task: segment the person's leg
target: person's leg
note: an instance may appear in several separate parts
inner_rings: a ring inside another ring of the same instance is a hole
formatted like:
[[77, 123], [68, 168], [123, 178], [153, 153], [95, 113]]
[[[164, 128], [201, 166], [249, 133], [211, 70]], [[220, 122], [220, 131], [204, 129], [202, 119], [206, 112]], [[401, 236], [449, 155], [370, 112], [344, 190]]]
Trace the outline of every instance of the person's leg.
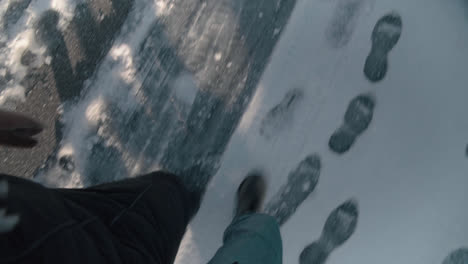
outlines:
[[[6, 175], [0, 175], [0, 181], [5, 181], [8, 185], [7, 196], [2, 198], [2, 207], [6, 207], [9, 214], [19, 215], [19, 222], [8, 232], [0, 234], [0, 263], [53, 263], [121, 263], [111, 237], [111, 234], [103, 223], [99, 221], [95, 215], [91, 214], [83, 208], [71, 203], [62, 197], [56, 189], [47, 188], [30, 180]], [[95, 199], [94, 203], [100, 203], [99, 199]]]
[[264, 194], [265, 188], [265, 183], [262, 177], [257, 174], [253, 174], [248, 176], [241, 184], [237, 192], [237, 200], [235, 217], [231, 224], [229, 225], [224, 234], [222, 247], [218, 249], [214, 257], [210, 260], [209, 264], [232, 264], [236, 263], [241, 264], [282, 264], [282, 242], [278, 222], [274, 217], [264, 214], [256, 213], [260, 209]]
[[275, 218], [271, 216], [263, 214], [250, 214], [236, 217], [226, 230], [224, 234], [223, 245], [216, 253], [214, 257], [210, 260], [209, 264], [233, 263], [244, 264], [282, 264], [282, 243], [278, 224]]
[[[87, 210], [91, 211], [106, 223], [113, 235], [117, 237], [121, 247], [126, 248], [131, 247], [130, 253], [136, 250], [142, 254], [152, 258], [158, 263], [173, 263], [180, 243], [190, 220], [198, 210], [199, 197], [189, 192], [177, 176], [173, 174], [162, 172], [154, 172], [149, 174], [119, 181], [100, 185], [81, 190], [76, 190], [80, 193], [74, 194], [70, 192], [66, 193], [67, 198], [85, 206]], [[106, 207], [95, 203], [92, 194], [96, 194], [109, 201]], [[104, 212], [112, 205], [112, 209], [108, 213]], [[90, 197], [85, 197], [82, 193], [87, 193]], [[115, 207], [119, 208], [116, 212]]]
[[[113, 182], [98, 185], [83, 189], [78, 189], [78, 191], [84, 191], [94, 193], [100, 193], [105, 194], [110, 198], [115, 197], [118, 201], [121, 195], [130, 194], [135, 195], [141, 199], [143, 195], [152, 202], [155, 202], [163, 200], [169, 200], [166, 198], [175, 195], [177, 195], [176, 200], [182, 200], [183, 206], [182, 210], [185, 218], [191, 219], [197, 212], [200, 206], [201, 194], [190, 192], [185, 186], [178, 176], [171, 173], [160, 171], [156, 171], [148, 174]], [[170, 188], [168, 189], [163, 187], [165, 186]], [[147, 192], [150, 195], [146, 196]]]
[[156, 172], [147, 175], [83, 189], [49, 189], [28, 180], [10, 176], [0, 176], [10, 184], [6, 203], [9, 213], [20, 215], [20, 221], [12, 231], [0, 237], [0, 244], [6, 251], [0, 255], [0, 261], [13, 261], [13, 263], [87, 263], [172, 263], [189, 220], [196, 212], [198, 203], [173, 174]]

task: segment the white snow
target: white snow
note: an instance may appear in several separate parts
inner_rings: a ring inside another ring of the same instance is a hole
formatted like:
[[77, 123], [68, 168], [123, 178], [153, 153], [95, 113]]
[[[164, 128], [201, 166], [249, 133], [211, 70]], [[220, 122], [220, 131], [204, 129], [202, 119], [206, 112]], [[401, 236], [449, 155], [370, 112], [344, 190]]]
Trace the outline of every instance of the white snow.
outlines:
[[115, 45], [109, 52], [110, 57], [115, 61], [119, 63], [119, 69], [114, 69], [114, 71], [119, 72], [119, 77], [128, 84], [129, 84], [135, 81], [136, 68], [135, 70], [132, 54], [133, 52], [132, 48], [127, 43], [123, 43], [125, 44]]
[[25, 94], [24, 89], [25, 88], [20, 85], [15, 85], [17, 86], [11, 86], [0, 92], [0, 106], [5, 109], [14, 109], [15, 106], [17, 102], [21, 102], [25, 100]]
[[[74, 12], [75, 7], [78, 3], [83, 2], [85, 1], [83, 0], [51, 0], [50, 3], [50, 8], [55, 10], [59, 12], [61, 16], [59, 22], [59, 27], [61, 30], [65, 30], [68, 23], [72, 20]], [[36, 14], [38, 11], [40, 10], [36, 10]]]
[[193, 243], [192, 237], [193, 235], [192, 230], [188, 227], [185, 234], [185, 238], [182, 242], [179, 249], [178, 254], [175, 260], [175, 263], [180, 263], [182, 262], [190, 256], [190, 260], [196, 263], [201, 263], [202, 261], [200, 256], [195, 253], [198, 252], [199, 243]]
[[66, 145], [62, 147], [58, 153], [58, 158], [65, 156], [70, 156], [74, 154], [74, 150], [73, 149], [70, 145]]
[[[136, 73], [133, 60], [140, 47], [141, 42], [153, 22], [154, 14], [159, 12], [162, 5], [160, 0], [142, 0], [136, 2], [126, 21], [121, 33], [116, 39], [112, 47], [93, 78], [86, 82], [86, 94], [79, 102], [64, 111], [63, 118], [65, 129], [59, 152], [65, 149], [72, 151], [76, 169], [69, 177], [62, 177], [60, 168], [51, 168], [47, 173], [38, 176], [37, 180], [46, 185], [60, 187], [78, 187], [83, 186], [82, 171], [85, 167], [91, 146], [94, 142], [93, 132], [106, 139], [105, 145], [114, 147], [121, 152], [125, 162], [131, 164], [136, 164], [135, 158], [128, 155], [120, 143], [108, 128], [98, 122], [107, 118], [104, 113], [105, 107], [111, 103], [122, 111], [133, 111], [140, 103], [141, 99], [137, 88], [141, 86], [142, 81]], [[132, 171], [136, 168], [132, 167]]]
[[[267, 202], [285, 181], [288, 174], [307, 154], [318, 153], [322, 160], [322, 171], [314, 192], [282, 228], [284, 263], [296, 263], [303, 248], [320, 237], [326, 219], [333, 209], [353, 196], [359, 204], [359, 217], [356, 231], [345, 244], [331, 253], [326, 263], [410, 263], [415, 264], [440, 263], [452, 250], [468, 245], [466, 202], [468, 198], [468, 162], [464, 154], [468, 132], [467, 76], [465, 63], [468, 59], [467, 5], [462, 1], [416, 0], [377, 0], [361, 14], [349, 43], [341, 49], [330, 48], [325, 40], [325, 30], [334, 11], [335, 1], [317, 1], [299, 0], [297, 5], [248, 108], [231, 140], [218, 173], [211, 182], [199, 213], [189, 227], [176, 260], [178, 264], [206, 263], [222, 243], [223, 231], [231, 221], [236, 187], [251, 169], [260, 169], [266, 172], [269, 182]], [[69, 187], [82, 187], [80, 172], [88, 152], [91, 132], [98, 128], [100, 135], [113, 132], [99, 126], [105, 108], [111, 102], [124, 111], [130, 111], [142, 101], [134, 87], [139, 87], [142, 81], [135, 70], [133, 58], [156, 15], [170, 15], [171, 5], [169, 1], [143, 0], [137, 2], [120, 34], [95, 76], [86, 86], [87, 95], [78, 103], [64, 110], [65, 134], [58, 156], [73, 154], [77, 170], [69, 178], [53, 175], [54, 169], [42, 180], [50, 185]], [[0, 95], [0, 105], [10, 97], [23, 98], [25, 89], [18, 85], [25, 71], [18, 61], [18, 55], [27, 47], [35, 47], [30, 37], [33, 21], [45, 9], [54, 8], [63, 14], [62, 27], [77, 2], [56, 0], [34, 0], [27, 13], [13, 29], [8, 48], [0, 50], [0, 59], [13, 69], [14, 81]], [[389, 56], [389, 67], [385, 80], [376, 84], [368, 83], [363, 74], [363, 65], [371, 47], [370, 36], [377, 19], [390, 12], [399, 12], [403, 21], [402, 37]], [[345, 111], [351, 99], [362, 93], [373, 93], [377, 102], [371, 126], [355, 143], [349, 152], [341, 156], [333, 155], [326, 145], [331, 133], [342, 124]], [[293, 121], [285, 132], [271, 140], [266, 140], [258, 134], [261, 120], [283, 97], [293, 86], [305, 89], [303, 103], [299, 104]], [[197, 91], [192, 74], [184, 73], [172, 84], [177, 98], [189, 104], [193, 102]], [[109, 133], [106, 144], [115, 146], [135, 166], [130, 170], [137, 174], [139, 167]], [[222, 59], [222, 50], [213, 55], [216, 62]], [[40, 54], [44, 48], [38, 46], [35, 51]], [[282, 29], [276, 28], [273, 33], [277, 35]], [[310, 188], [310, 182], [302, 187]]]
[[[221, 244], [223, 231], [231, 220], [235, 191], [239, 183], [250, 169], [261, 167], [269, 174], [269, 198], [286, 179], [287, 174], [309, 153], [317, 152], [321, 155], [323, 164], [321, 176], [314, 192], [282, 228], [284, 263], [298, 263], [298, 256], [305, 246], [319, 238], [326, 219], [333, 209], [351, 197], [357, 198], [360, 213], [356, 231], [345, 244], [331, 253], [326, 263], [410, 263], [414, 264], [439, 263], [453, 250], [468, 245], [466, 202], [468, 198], [468, 162], [464, 154], [468, 132], [467, 76], [465, 63], [468, 59], [468, 15], [462, 1], [415, 0], [377, 0], [371, 9], [362, 14], [350, 42], [342, 49], [329, 49], [324, 38], [324, 30], [333, 12], [333, 1], [305, 1], [299, 1], [253, 99], [224, 156], [222, 166], [210, 185], [199, 213], [190, 226], [191, 232], [184, 245], [198, 245], [191, 254], [183, 247], [183, 257], [179, 256], [177, 264], [206, 263]], [[375, 24], [380, 17], [393, 11], [399, 12], [403, 20], [402, 38], [389, 55], [389, 66], [386, 78], [378, 84], [370, 84], [363, 75], [363, 65], [371, 47], [370, 36]], [[374, 92], [377, 102], [371, 126], [356, 142], [350, 151], [342, 156], [333, 155], [326, 146], [331, 133], [342, 124], [344, 113], [351, 99], [359, 93]], [[299, 83], [306, 88], [305, 103], [297, 110], [299, 114], [287, 133], [273, 142], [264, 140], [258, 132], [260, 122], [267, 112], [280, 100], [286, 91]]]
[[99, 121], [100, 121], [106, 117], [103, 116], [103, 112], [105, 108], [105, 103], [103, 97], [99, 97], [90, 102], [90, 103], [87, 107], [85, 112], [86, 118], [88, 121], [90, 126], [92, 126], [96, 127], [99, 125]]
[[[8, 45], [0, 49], [0, 71], [8, 69], [13, 76], [13, 78], [4, 89], [0, 101], [0, 106], [13, 109], [18, 101], [24, 98], [25, 88], [20, 84], [27, 72], [27, 67], [21, 64], [20, 60], [23, 53], [27, 49], [37, 56], [31, 67], [38, 67], [46, 62], [45, 54], [46, 48], [35, 42], [34, 35], [34, 27], [35, 23], [42, 13], [48, 9], [52, 9], [56, 11], [60, 14], [59, 24], [58, 25], [61, 30], [65, 29], [73, 16], [73, 12], [76, 5], [82, 0], [33, 0], [23, 14], [16, 24], [6, 30], [0, 30], [0, 42], [4, 42]], [[5, 13], [11, 0], [5, 0], [0, 5], [0, 18]]]
[[159, 16], [164, 16], [170, 14], [170, 12], [173, 6], [173, 2], [172, 4], [171, 1], [163, 0], [154, 0], [154, 8], [156, 16], [161, 17]]
[[222, 53], [218, 52], [216, 53], [215, 53], [214, 57], [215, 61], [220, 61], [222, 57]]

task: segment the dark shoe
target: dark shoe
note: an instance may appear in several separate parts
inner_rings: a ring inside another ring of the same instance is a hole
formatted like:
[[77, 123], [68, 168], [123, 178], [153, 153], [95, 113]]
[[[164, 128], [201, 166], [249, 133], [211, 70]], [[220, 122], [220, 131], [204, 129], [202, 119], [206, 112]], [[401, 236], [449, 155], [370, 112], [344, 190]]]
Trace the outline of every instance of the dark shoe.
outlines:
[[246, 214], [254, 213], [260, 211], [263, 201], [266, 189], [266, 182], [263, 176], [258, 172], [252, 172], [244, 179], [238, 188], [237, 193], [235, 217]]

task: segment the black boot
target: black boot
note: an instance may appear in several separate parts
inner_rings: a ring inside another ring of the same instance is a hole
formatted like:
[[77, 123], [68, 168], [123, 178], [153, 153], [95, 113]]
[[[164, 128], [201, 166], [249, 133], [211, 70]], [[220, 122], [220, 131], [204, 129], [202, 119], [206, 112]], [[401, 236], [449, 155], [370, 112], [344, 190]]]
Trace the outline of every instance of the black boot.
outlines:
[[257, 172], [252, 172], [245, 178], [239, 186], [237, 191], [236, 208], [234, 218], [245, 214], [255, 213], [260, 211], [263, 201], [266, 189], [266, 182], [264, 178], [261, 173]]

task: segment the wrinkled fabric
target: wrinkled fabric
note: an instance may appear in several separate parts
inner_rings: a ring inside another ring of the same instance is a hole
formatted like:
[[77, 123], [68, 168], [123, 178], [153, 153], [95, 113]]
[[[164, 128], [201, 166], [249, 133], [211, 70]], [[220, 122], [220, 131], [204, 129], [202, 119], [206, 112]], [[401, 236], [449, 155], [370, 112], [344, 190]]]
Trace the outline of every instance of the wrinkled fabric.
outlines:
[[224, 234], [222, 247], [216, 253], [214, 257], [210, 260], [208, 264], [282, 264], [282, 242], [280, 234], [279, 226], [275, 218], [271, 216], [263, 214], [250, 214], [236, 217], [226, 230]]
[[7, 199], [2, 199], [0, 206], [7, 206], [7, 214], [20, 214], [20, 221], [11, 232], [0, 234], [0, 263], [98, 263], [102, 264], [107, 263], [117, 264], [122, 263], [173, 263], [181, 240], [190, 219], [196, 211], [196, 205], [188, 192], [175, 175], [159, 172], [134, 178], [84, 189], [51, 189], [24, 179], [0, 174], [0, 180], [8, 180], [9, 188]]

